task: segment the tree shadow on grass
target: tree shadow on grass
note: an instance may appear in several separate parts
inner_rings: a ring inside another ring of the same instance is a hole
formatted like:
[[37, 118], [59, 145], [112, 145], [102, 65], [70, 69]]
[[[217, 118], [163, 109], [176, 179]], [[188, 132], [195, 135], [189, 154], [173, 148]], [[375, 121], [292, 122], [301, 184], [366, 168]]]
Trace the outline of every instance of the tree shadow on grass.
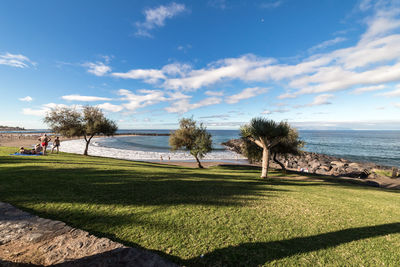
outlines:
[[250, 176], [246, 177], [229, 176], [225, 173], [211, 173], [204, 171], [192, 171], [183, 169], [178, 171], [172, 171], [163, 167], [119, 169], [77, 168], [54, 168], [33, 165], [20, 167], [18, 166], [2, 168], [3, 175], [0, 179], [0, 192], [3, 200], [17, 204], [17, 202], [69, 203], [142, 205], [178, 205], [183, 204], [227, 206], [232, 205], [244, 205], [241, 198], [254, 199], [260, 196], [273, 196], [273, 192], [283, 192], [288, 190], [269, 187]]
[[[112, 264], [112, 266], [127, 266], [129, 258], [134, 259], [130, 263], [141, 266], [145, 266], [154, 261], [151, 252], [155, 253], [173, 262], [187, 266], [258, 266], [298, 254], [303, 254], [315, 251], [321, 250], [364, 239], [400, 233], [400, 223], [391, 223], [387, 224], [346, 229], [337, 231], [305, 237], [301, 237], [284, 240], [267, 242], [245, 243], [218, 249], [201, 256], [189, 259], [183, 259], [179, 257], [167, 254], [161, 251], [147, 250], [140, 252], [143, 248], [136, 244], [121, 241], [134, 249], [126, 248], [118, 249], [74, 260], [64, 262], [54, 266], [94, 266]], [[4, 266], [37, 266], [26, 264], [18, 264], [0, 260], [0, 264], [4, 264]], [[159, 265], [155, 266], [171, 266], [174, 265], [156, 256], [155, 258]], [[116, 241], [121, 242], [120, 240], [113, 238]], [[139, 256], [138, 253], [145, 253]]]
[[306, 237], [301, 237], [285, 240], [268, 242], [244, 243], [237, 246], [231, 246], [224, 248], [215, 250], [207, 254], [202, 257], [198, 257], [183, 261], [183, 264], [190, 266], [259, 266], [272, 261], [292, 256], [296, 254], [301, 254], [324, 249], [359, 240], [392, 234], [400, 233], [400, 223], [391, 223], [382, 225], [353, 228], [332, 232]]
[[[233, 206], [246, 205], [242, 198], [248, 200], [257, 199], [261, 196], [273, 197], [279, 193], [290, 193], [289, 190], [275, 188], [271, 186], [276, 184], [294, 186], [304, 184], [314, 186], [319, 185], [309, 181], [285, 180], [276, 178], [263, 181], [257, 178], [253, 173], [259, 169], [240, 166], [236, 168], [224, 167], [213, 172], [205, 170], [196, 170], [184, 168], [171, 172], [170, 166], [138, 163], [134, 168], [129, 161], [129, 169], [117, 169], [96, 168], [97, 161], [93, 161], [93, 166], [82, 168], [61, 168], [54, 168], [33, 164], [29, 166], [21, 165], [2, 167], [2, 174], [0, 178], [0, 193], [2, 200], [21, 205], [17, 203], [41, 203], [102, 204], [113, 205], [113, 204], [163, 207], [170, 205], [190, 204], [196, 205]], [[246, 243], [235, 246], [215, 250], [202, 257], [198, 257], [187, 260], [156, 252], [176, 262], [190, 266], [203, 265], [238, 265], [255, 266], [294, 255], [323, 249], [366, 238], [400, 232], [400, 223], [348, 229], [330, 233], [279, 241], [251, 243]], [[40, 215], [69, 222], [74, 221], [73, 217], [79, 217], [86, 216], [85, 221], [101, 222], [112, 225], [129, 223], [144, 224], [167, 231], [180, 231], [176, 225], [161, 223], [147, 222], [139, 216], [133, 217], [98, 215], [92, 216], [77, 212], [71, 209], [60, 212], [45, 211]], [[125, 240], [119, 240], [114, 236], [109, 236], [114, 240], [122, 242], [127, 245], [138, 247], [140, 246]], [[90, 231], [107, 237], [107, 233], [98, 233]], [[63, 164], [67, 164], [64, 159]]]
[[[274, 178], [262, 180], [256, 177], [252, 171], [258, 171], [257, 167], [240, 166], [224, 167], [208, 170], [201, 170], [186, 168], [172, 168], [168, 166], [149, 163], [130, 163], [121, 167], [112, 163], [108, 166], [99, 165], [95, 162], [84, 167], [75, 165], [76, 161], [67, 164], [71, 168], [54, 168], [58, 163], [39, 165], [14, 165], [2, 167], [0, 194], [3, 200], [11, 202], [18, 205], [18, 202], [68, 203], [142, 205], [178, 205], [183, 204], [229, 206], [242, 206], [247, 204], [243, 199], [254, 200], [260, 197], [274, 197], [279, 192], [291, 192], [281, 186], [317, 186], [326, 185], [325, 183]], [[126, 164], [125, 160], [117, 163]], [[280, 185], [279, 189], [273, 185]], [[335, 185], [332, 182], [327, 185]]]

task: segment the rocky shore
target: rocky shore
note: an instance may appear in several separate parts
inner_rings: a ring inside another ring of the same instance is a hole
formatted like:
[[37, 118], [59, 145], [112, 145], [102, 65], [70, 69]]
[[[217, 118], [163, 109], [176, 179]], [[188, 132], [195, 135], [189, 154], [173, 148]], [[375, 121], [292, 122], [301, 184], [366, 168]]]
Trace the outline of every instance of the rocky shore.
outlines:
[[[352, 162], [348, 160], [327, 155], [309, 152], [303, 152], [302, 154], [297, 156], [288, 154], [289, 155], [277, 155], [277, 160], [281, 162], [288, 170], [291, 170], [338, 177], [346, 177], [366, 179], [375, 179], [384, 172], [388, 173], [392, 173], [392, 167], [382, 166], [372, 163], [356, 162]], [[238, 153], [241, 153], [241, 148], [243, 144], [242, 139], [233, 139], [221, 144], [225, 146], [229, 149]], [[281, 168], [279, 164], [275, 163], [271, 158], [270, 166], [274, 168]]]

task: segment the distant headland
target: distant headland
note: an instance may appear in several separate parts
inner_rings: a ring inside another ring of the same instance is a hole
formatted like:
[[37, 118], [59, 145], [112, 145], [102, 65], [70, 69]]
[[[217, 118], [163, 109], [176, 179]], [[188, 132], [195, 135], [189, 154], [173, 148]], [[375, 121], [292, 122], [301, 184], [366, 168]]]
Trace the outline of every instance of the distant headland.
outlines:
[[23, 131], [26, 129], [22, 127], [18, 127], [6, 126], [0, 125], [0, 131]]

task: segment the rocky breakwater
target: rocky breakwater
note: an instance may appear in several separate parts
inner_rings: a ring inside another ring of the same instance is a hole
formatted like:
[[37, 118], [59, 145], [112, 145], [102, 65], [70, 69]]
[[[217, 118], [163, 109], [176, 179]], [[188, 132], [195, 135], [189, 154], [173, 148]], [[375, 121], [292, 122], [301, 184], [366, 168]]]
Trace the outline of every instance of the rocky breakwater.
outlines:
[[[300, 155], [293, 155], [289, 154], [285, 155], [277, 155], [276, 159], [282, 163], [288, 170], [292, 170], [305, 172], [323, 175], [327, 175], [339, 177], [346, 177], [366, 179], [367, 178], [374, 179], [379, 175], [375, 170], [390, 170], [390, 167], [381, 166], [371, 163], [352, 162], [348, 160], [327, 155], [309, 152], [304, 152]], [[227, 147], [227, 148], [241, 154], [243, 145], [243, 141], [240, 139], [233, 139], [221, 144]], [[272, 160], [270, 161], [271, 167], [276, 168], [280, 168], [280, 166]]]

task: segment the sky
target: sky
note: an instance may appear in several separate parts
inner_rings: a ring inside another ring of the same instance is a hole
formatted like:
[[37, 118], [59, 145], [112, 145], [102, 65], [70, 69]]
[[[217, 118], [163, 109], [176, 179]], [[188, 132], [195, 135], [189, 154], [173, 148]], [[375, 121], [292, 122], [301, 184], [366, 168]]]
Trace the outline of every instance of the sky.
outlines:
[[400, 0], [266, 0], [244, 1], [213, 0], [173, 1], [106, 1], [100, 0], [74, 1], [24, 1], [6, 0], [0, 2], [0, 82], [1, 102], [0, 125], [17, 126], [33, 129], [42, 129], [48, 127], [42, 122], [47, 111], [59, 107], [70, 107], [78, 110], [87, 105], [98, 106], [110, 118], [116, 121], [120, 129], [176, 129], [180, 118], [191, 117], [204, 124], [209, 129], [237, 129], [255, 117], [263, 117], [278, 121], [285, 120], [298, 129], [369, 129], [373, 130], [400, 129]]

